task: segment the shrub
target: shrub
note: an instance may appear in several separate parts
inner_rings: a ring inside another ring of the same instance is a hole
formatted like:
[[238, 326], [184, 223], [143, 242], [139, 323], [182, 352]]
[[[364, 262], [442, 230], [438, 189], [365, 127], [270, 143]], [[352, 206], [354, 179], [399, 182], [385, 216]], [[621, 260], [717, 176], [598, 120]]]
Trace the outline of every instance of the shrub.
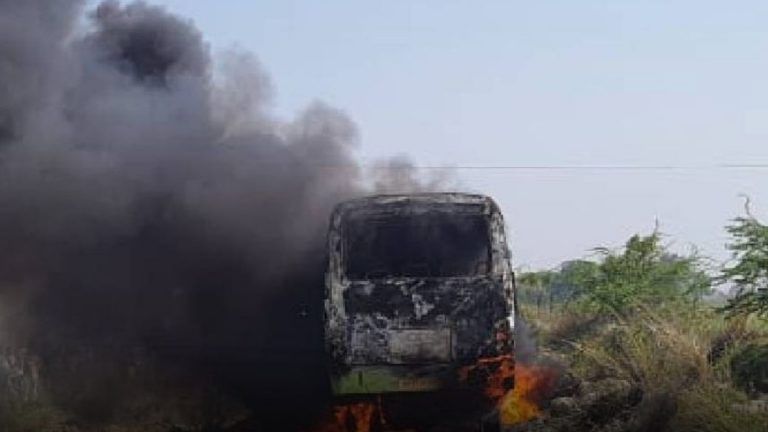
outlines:
[[768, 393], [768, 344], [761, 344], [751, 343], [736, 351], [731, 358], [730, 364], [731, 374], [734, 381], [738, 386], [747, 391]]
[[731, 316], [753, 314], [768, 319], [768, 226], [762, 223], [749, 212], [749, 201], [745, 204], [746, 216], [737, 218], [726, 229], [732, 238], [727, 247], [732, 251], [733, 264], [724, 268], [719, 278], [721, 283], [732, 283], [737, 293], [722, 310]]

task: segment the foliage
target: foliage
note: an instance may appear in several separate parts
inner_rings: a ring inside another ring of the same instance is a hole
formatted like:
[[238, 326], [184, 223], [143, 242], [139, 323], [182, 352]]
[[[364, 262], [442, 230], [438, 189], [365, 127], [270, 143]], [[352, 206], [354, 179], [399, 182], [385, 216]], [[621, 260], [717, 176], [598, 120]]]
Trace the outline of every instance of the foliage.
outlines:
[[597, 260], [568, 262], [548, 276], [523, 280], [550, 283], [540, 287], [546, 297], [557, 299], [565, 305], [574, 299], [576, 307], [563, 308], [557, 313], [534, 313], [529, 304], [522, 310], [532, 319], [540, 341], [546, 345], [546, 350], [559, 356], [571, 371], [589, 383], [608, 378], [630, 382], [642, 390], [643, 398], [636, 410], [637, 416], [650, 407], [655, 409], [654, 400], [663, 401], [672, 415], [657, 426], [659, 430], [702, 431], [727, 431], [768, 430], [768, 412], [759, 400], [750, 400], [754, 391], [766, 392], [768, 388], [768, 320], [759, 319], [760, 314], [768, 317], [768, 308], [764, 304], [768, 282], [768, 228], [751, 217], [738, 218], [728, 230], [733, 240], [729, 246], [734, 253], [735, 263], [723, 271], [714, 281], [733, 284], [740, 292], [725, 309], [739, 319], [728, 319], [710, 306], [689, 307], [711, 291], [712, 279], [704, 272], [703, 262], [695, 254], [684, 256], [672, 254], [665, 246], [659, 233], [632, 236], [620, 250], [598, 248]]
[[520, 276], [522, 301], [534, 302], [540, 307], [542, 298], [548, 298], [550, 302], [568, 304], [575, 300], [600, 312], [626, 313], [633, 307], [642, 304], [657, 304], [673, 301], [695, 301], [711, 291], [710, 279], [703, 270], [699, 258], [695, 256], [684, 257], [670, 253], [662, 243], [658, 231], [646, 236], [635, 235], [630, 238], [621, 252], [602, 248], [595, 249], [601, 258], [598, 262], [579, 260], [565, 262], [558, 271], [524, 273]]
[[585, 294], [589, 302], [602, 311], [613, 311], [621, 313], [638, 304], [657, 304], [669, 301], [698, 299], [710, 291], [710, 279], [700, 267], [699, 260], [696, 256], [685, 257], [669, 253], [661, 242], [661, 236], [657, 231], [647, 236], [634, 235], [626, 243], [623, 251], [617, 252], [602, 248], [596, 250], [603, 257], [598, 267], [597, 277], [587, 283]]
[[768, 318], [768, 227], [751, 215], [747, 206], [746, 216], [736, 218], [726, 229], [731, 238], [728, 248], [733, 254], [733, 264], [724, 268], [719, 278], [721, 283], [731, 283], [736, 289], [736, 294], [722, 310], [730, 316], [754, 314], [764, 318]]
[[735, 352], [731, 359], [731, 372], [734, 382], [742, 388], [747, 390], [768, 393], [768, 344], [762, 344], [752, 343]]
[[521, 289], [518, 290], [518, 300], [527, 303], [536, 304], [537, 310], [540, 310], [551, 285], [556, 276], [555, 272], [547, 271], [539, 271], [537, 272], [528, 272], [522, 273], [518, 279]]
[[554, 298], [561, 302], [568, 303], [584, 295], [585, 288], [597, 277], [599, 270], [598, 264], [594, 262], [585, 260], [573, 260], [562, 263], [560, 271], [557, 274], [553, 281], [551, 288]]

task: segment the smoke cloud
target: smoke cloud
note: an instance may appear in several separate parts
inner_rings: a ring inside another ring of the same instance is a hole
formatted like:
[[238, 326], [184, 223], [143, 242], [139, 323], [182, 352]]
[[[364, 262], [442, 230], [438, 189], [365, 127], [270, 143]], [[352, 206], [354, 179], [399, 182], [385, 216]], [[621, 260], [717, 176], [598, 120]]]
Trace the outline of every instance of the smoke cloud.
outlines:
[[[72, 350], [94, 350], [119, 358], [127, 350], [141, 347], [179, 367], [201, 372], [261, 403], [267, 396], [314, 397], [323, 392], [321, 316], [324, 235], [330, 210], [338, 201], [365, 193], [369, 187], [353, 155], [359, 139], [354, 124], [345, 114], [321, 103], [312, 104], [290, 122], [276, 119], [268, 112], [272, 88], [254, 56], [239, 52], [223, 53], [215, 64], [200, 32], [189, 22], [141, 1], [124, 5], [108, 0], [89, 13], [87, 29], [77, 27], [85, 5], [79, 0], [0, 0], [0, 315], [0, 345], [28, 345], [50, 365]], [[373, 178], [374, 189], [385, 191], [424, 190], [412, 172], [395, 184], [382, 173]], [[398, 159], [393, 164], [408, 167], [407, 162]]]

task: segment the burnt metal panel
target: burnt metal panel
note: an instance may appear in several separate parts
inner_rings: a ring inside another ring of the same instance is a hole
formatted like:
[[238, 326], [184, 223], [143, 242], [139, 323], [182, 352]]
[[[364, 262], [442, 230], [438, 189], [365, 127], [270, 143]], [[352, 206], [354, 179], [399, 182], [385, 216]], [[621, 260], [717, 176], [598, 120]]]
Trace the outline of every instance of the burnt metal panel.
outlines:
[[[329, 267], [326, 276], [326, 344], [331, 362], [332, 382], [337, 393], [363, 393], [395, 391], [422, 391], [456, 385], [455, 371], [480, 359], [512, 353], [513, 340], [511, 336], [514, 323], [514, 287], [502, 217], [495, 203], [489, 198], [478, 195], [456, 194], [418, 194], [369, 197], [346, 202], [339, 205], [333, 215], [329, 232]], [[488, 273], [458, 277], [388, 277], [384, 275], [375, 279], [351, 280], [345, 275], [344, 258], [344, 222], [347, 215], [423, 215], [431, 212], [465, 213], [483, 216], [488, 224], [491, 262]]]
[[452, 357], [451, 352], [451, 330], [448, 328], [423, 328], [421, 329], [402, 329], [390, 331], [388, 338], [389, 346], [389, 360], [393, 363], [398, 364], [421, 363], [446, 363], [450, 361]]

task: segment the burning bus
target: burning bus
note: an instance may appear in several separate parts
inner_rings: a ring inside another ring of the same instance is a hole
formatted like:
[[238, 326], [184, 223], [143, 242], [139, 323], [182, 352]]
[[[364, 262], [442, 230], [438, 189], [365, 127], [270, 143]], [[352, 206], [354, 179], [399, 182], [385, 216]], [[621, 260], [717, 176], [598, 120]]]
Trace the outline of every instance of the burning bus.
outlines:
[[[494, 201], [486, 196], [454, 193], [429, 194], [387, 195], [359, 198], [339, 204], [332, 215], [328, 239], [329, 261], [325, 285], [325, 340], [330, 363], [331, 386], [334, 394], [340, 397], [450, 391], [488, 386], [489, 377], [501, 368], [511, 369], [515, 306], [513, 277], [502, 215]], [[510, 389], [514, 384], [510, 372], [503, 385]], [[493, 364], [490, 371], [478, 365]], [[503, 366], [497, 359], [509, 360]]]

